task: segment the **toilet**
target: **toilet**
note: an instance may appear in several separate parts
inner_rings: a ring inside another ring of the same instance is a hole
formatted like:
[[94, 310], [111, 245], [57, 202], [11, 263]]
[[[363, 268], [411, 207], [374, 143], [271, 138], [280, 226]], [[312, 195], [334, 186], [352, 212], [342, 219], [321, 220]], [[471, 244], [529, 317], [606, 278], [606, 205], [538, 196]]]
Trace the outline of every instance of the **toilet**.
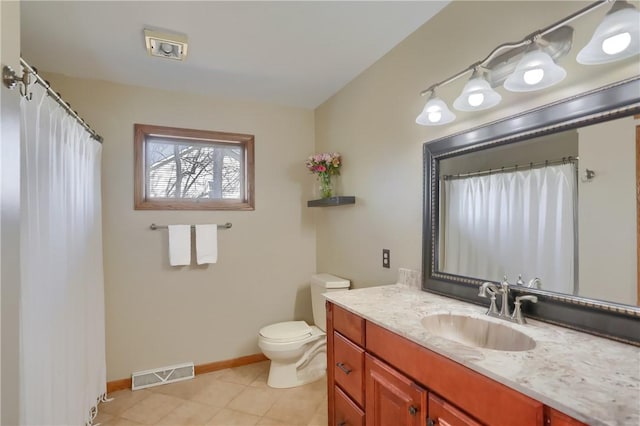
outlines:
[[323, 273], [311, 276], [311, 299], [315, 325], [309, 325], [304, 321], [293, 321], [281, 322], [266, 326], [259, 331], [258, 344], [265, 356], [271, 360], [267, 384], [274, 388], [289, 388], [303, 385], [322, 378], [326, 372], [326, 322], [325, 299], [322, 293], [348, 290], [351, 281], [332, 275]]

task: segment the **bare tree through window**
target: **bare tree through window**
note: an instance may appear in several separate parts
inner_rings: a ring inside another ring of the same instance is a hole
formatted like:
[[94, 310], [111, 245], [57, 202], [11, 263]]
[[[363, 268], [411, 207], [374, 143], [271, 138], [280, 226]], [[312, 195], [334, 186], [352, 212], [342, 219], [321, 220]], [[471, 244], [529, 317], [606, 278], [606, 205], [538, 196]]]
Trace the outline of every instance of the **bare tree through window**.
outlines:
[[[247, 202], [247, 176], [253, 177], [253, 170], [247, 170], [247, 165], [253, 167], [253, 161], [246, 162], [248, 152], [253, 153], [253, 144], [225, 140], [217, 137], [212, 139], [182, 137], [174, 128], [172, 133], [168, 131], [164, 134], [146, 134], [141, 144], [144, 155], [144, 175], [143, 180], [145, 188], [144, 194], [146, 200], [158, 202], [196, 201], [200, 207], [207, 201], [238, 202]], [[158, 127], [153, 125], [153, 130], [157, 131]], [[251, 135], [239, 135], [245, 137]], [[253, 142], [253, 136], [249, 142]]]
[[149, 194], [153, 198], [210, 198], [237, 199], [242, 197], [242, 183], [241, 152], [239, 148], [229, 147], [225, 145], [209, 145], [199, 144], [195, 145], [158, 138], [148, 141], [146, 149], [147, 154]]

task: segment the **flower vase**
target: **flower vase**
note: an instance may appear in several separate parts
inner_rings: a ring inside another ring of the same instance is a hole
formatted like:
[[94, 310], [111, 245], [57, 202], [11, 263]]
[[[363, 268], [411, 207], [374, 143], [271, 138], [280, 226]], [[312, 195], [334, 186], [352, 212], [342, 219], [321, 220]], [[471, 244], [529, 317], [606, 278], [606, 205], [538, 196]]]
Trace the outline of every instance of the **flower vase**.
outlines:
[[330, 174], [324, 173], [319, 173], [318, 178], [320, 185], [320, 195], [323, 199], [327, 198], [331, 198], [334, 194], [334, 187], [332, 177]]

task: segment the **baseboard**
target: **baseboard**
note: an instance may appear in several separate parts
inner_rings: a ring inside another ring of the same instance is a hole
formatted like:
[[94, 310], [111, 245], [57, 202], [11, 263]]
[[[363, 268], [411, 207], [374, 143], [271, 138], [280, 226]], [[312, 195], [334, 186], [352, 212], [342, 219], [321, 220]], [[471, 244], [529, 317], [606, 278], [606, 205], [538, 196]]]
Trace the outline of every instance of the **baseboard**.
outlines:
[[111, 381], [107, 382], [106, 388], [107, 390], [107, 394], [109, 394], [116, 391], [127, 389], [131, 389], [132, 383], [132, 379], [130, 378], [126, 378], [128, 379], [123, 379]]
[[[232, 359], [197, 365], [194, 368], [195, 375], [204, 374], [224, 369], [246, 365], [267, 360], [266, 356], [260, 352], [259, 354], [255, 354]], [[127, 389], [131, 389], [132, 379], [130, 378], [126, 378], [107, 382], [107, 394], [117, 391]]]
[[204, 374], [219, 370], [241, 366], [259, 362], [267, 360], [266, 356], [260, 352], [259, 354], [255, 354], [241, 357], [233, 359], [197, 365], [195, 367], [195, 375]]

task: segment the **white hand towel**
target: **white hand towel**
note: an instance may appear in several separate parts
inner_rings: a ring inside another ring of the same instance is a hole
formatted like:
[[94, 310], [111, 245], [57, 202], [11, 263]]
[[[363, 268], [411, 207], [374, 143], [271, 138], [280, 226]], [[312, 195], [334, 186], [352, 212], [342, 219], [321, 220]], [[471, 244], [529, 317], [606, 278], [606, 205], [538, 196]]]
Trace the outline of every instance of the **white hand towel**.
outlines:
[[169, 257], [171, 266], [178, 266], [189, 265], [191, 262], [191, 225], [168, 225], [169, 243]]
[[217, 244], [217, 224], [208, 224], [206, 225], [196, 225], [196, 242], [197, 264], [216, 263], [218, 255]]

